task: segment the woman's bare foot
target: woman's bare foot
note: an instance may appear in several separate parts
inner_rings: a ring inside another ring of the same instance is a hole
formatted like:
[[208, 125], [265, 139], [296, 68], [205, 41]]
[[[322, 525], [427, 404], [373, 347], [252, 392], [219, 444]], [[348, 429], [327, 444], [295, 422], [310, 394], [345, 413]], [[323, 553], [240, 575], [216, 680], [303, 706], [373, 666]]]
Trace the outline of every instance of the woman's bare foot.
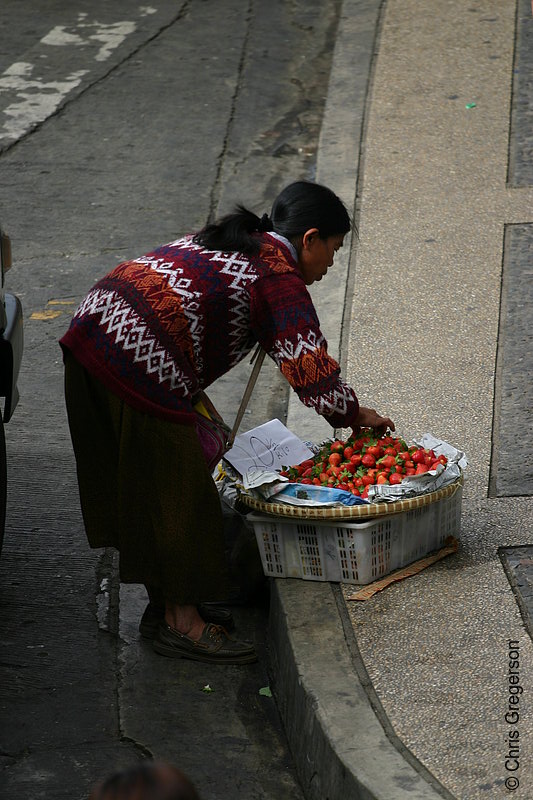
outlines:
[[206, 624], [200, 615], [195, 605], [180, 605], [172, 603], [166, 600], [165, 622], [173, 629], [195, 641], [199, 640], [205, 628]]

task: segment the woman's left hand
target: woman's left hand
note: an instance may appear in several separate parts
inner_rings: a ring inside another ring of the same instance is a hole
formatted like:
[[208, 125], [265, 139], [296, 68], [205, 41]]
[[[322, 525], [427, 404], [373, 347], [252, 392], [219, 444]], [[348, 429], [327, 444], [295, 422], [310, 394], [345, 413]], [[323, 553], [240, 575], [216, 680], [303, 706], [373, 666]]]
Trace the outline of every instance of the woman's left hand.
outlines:
[[394, 432], [395, 428], [394, 422], [388, 417], [381, 416], [376, 410], [364, 407], [359, 407], [359, 413], [353, 426], [354, 433], [356, 433], [362, 428], [370, 427], [382, 434], [386, 432], [387, 428]]

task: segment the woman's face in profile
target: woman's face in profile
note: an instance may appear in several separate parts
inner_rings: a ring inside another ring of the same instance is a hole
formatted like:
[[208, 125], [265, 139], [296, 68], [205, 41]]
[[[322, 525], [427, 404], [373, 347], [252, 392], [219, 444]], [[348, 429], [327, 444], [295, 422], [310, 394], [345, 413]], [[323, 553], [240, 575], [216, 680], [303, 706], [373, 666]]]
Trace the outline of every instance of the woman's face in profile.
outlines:
[[321, 280], [328, 270], [333, 264], [335, 253], [343, 245], [345, 234], [334, 235], [324, 239], [320, 238], [317, 229], [310, 229], [303, 236], [301, 249], [299, 255], [298, 264], [306, 285], [310, 285], [316, 281]]

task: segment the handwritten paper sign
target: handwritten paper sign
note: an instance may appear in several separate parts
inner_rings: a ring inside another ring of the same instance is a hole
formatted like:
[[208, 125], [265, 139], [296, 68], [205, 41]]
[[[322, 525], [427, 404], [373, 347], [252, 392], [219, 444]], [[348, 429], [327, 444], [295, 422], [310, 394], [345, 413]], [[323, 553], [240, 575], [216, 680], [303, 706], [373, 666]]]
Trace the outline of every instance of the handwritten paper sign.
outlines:
[[304, 459], [313, 458], [313, 452], [276, 418], [236, 437], [233, 447], [223, 457], [242, 475], [244, 484], [248, 488], [252, 485], [256, 486], [269, 480], [268, 476], [285, 466], [301, 463]]

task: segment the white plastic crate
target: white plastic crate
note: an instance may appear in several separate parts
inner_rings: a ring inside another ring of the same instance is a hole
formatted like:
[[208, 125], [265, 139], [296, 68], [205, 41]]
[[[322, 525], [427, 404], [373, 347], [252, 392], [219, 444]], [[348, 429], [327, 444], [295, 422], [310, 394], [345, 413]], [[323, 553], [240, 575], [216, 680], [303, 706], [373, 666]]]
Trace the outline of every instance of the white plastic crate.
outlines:
[[339, 581], [358, 584], [368, 584], [440, 548], [449, 536], [459, 537], [460, 529], [462, 486], [453, 495], [417, 509], [376, 518], [369, 521], [315, 520], [279, 517], [252, 513], [246, 518], [253, 524], [265, 575], [274, 577], [297, 578], [319, 581]]

